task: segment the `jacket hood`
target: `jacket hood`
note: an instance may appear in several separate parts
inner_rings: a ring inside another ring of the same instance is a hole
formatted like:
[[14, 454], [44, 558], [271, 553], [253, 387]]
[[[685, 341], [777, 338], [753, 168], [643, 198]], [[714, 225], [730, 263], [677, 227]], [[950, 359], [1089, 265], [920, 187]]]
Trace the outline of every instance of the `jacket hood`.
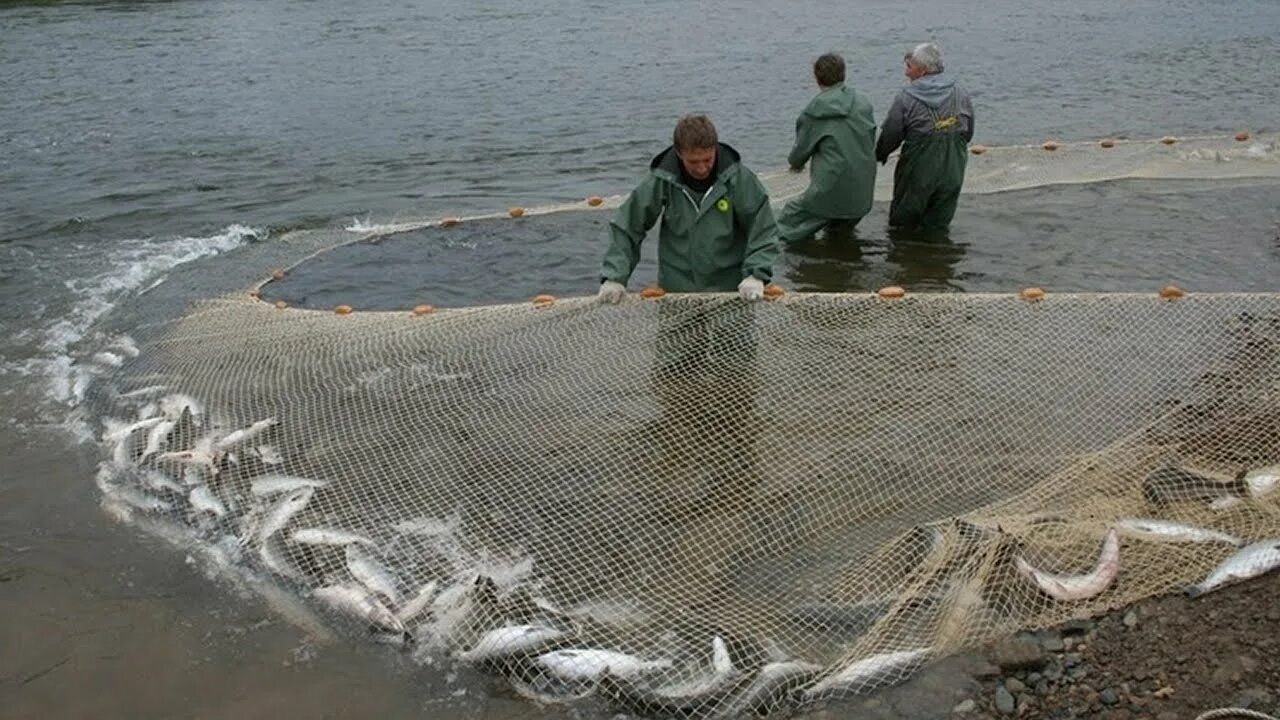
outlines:
[[934, 108], [939, 108], [951, 97], [954, 87], [954, 81], [939, 74], [934, 74], [921, 77], [910, 83], [905, 90], [911, 96]]
[[826, 89], [813, 98], [804, 110], [804, 114], [816, 118], [835, 118], [848, 116], [853, 108], [856, 98], [855, 94], [842, 83]]
[[[650, 170], [661, 170], [666, 172], [678, 179], [681, 175], [680, 161], [674, 146], [670, 146], [651, 159]], [[717, 178], [721, 177], [726, 170], [740, 162], [740, 154], [733, 148], [725, 143], [717, 143], [716, 172]]]

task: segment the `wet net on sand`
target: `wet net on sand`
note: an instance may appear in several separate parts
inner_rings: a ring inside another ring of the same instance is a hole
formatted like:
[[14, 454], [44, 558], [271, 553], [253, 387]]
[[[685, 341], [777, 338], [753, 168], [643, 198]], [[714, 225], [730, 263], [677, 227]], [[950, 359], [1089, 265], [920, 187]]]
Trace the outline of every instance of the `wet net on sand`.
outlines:
[[326, 312], [274, 307], [243, 294], [203, 301], [143, 343], [102, 395], [104, 459], [97, 482], [115, 515], [177, 528], [232, 571], [266, 579], [360, 634], [402, 646], [424, 663], [463, 662], [490, 668], [528, 696], [552, 703], [588, 697], [646, 716], [727, 716], [793, 709], [835, 695], [864, 692], [903, 680], [931, 661], [988, 639], [1191, 587], [1211, 591], [1214, 571], [1246, 548], [1249, 567], [1269, 566], [1280, 527], [1280, 296], [1271, 294], [1160, 295], [956, 295], [794, 294], [752, 305], [728, 295], [671, 295], [602, 307], [585, 298], [428, 312]]

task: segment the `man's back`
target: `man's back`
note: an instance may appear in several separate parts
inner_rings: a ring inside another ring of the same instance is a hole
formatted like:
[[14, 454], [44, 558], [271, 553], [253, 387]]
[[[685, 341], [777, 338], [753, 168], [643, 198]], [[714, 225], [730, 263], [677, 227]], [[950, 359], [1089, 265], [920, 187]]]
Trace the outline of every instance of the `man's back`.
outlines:
[[825, 89], [812, 99], [797, 121], [797, 139], [790, 158], [793, 168], [802, 165], [807, 156], [810, 163], [810, 187], [806, 194], [806, 205], [814, 212], [829, 218], [856, 219], [865, 216], [871, 208], [875, 173], [875, 125], [871, 103], [844, 83]]

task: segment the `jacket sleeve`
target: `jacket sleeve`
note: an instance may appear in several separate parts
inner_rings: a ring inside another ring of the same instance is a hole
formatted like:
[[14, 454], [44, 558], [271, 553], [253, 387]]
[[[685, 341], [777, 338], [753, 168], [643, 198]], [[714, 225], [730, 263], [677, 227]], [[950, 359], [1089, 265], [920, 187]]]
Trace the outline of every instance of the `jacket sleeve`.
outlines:
[[664, 206], [663, 184], [651, 173], [633, 191], [618, 209], [610, 223], [610, 241], [603, 260], [601, 275], [602, 281], [614, 281], [625, 285], [639, 261], [641, 244], [646, 234], [656, 222]]
[[813, 124], [803, 112], [796, 120], [796, 135], [794, 144], [788, 156], [788, 163], [791, 168], [797, 170], [801, 169], [813, 154], [816, 144], [813, 135]]
[[963, 136], [966, 143], [971, 142], [974, 135], [974, 113], [971, 99], [967, 91], [962, 91], [960, 98], [960, 115], [962, 119], [963, 131]]
[[747, 238], [742, 270], [743, 277], [753, 276], [766, 283], [772, 280], [774, 264], [779, 252], [779, 240], [774, 218], [766, 189], [755, 175], [749, 172], [744, 172], [743, 182], [739, 184], [735, 200], [735, 220], [746, 232]]
[[876, 160], [882, 164], [886, 162], [890, 154], [902, 144], [905, 134], [905, 112], [903, 94], [899, 93], [890, 108], [881, 127], [881, 132], [876, 147]]

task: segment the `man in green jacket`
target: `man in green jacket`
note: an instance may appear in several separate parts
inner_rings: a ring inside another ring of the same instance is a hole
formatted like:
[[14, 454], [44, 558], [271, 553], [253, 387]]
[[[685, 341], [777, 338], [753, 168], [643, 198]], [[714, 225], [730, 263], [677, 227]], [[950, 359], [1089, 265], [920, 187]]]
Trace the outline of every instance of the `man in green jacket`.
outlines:
[[736, 290], [745, 301], [761, 300], [764, 284], [770, 281], [778, 247], [776, 227], [766, 190], [755, 175], [740, 163], [740, 153], [718, 140], [715, 127], [705, 115], [690, 115], [679, 120], [673, 134], [673, 145], [651, 160], [649, 173], [616, 212], [610, 224], [611, 239], [603, 261], [598, 299], [615, 304], [625, 295], [625, 285], [639, 261], [641, 244], [646, 234], [661, 217], [658, 254], [658, 283], [667, 292], [711, 292]]
[[854, 226], [872, 207], [875, 176], [875, 124], [871, 105], [864, 97], [845, 85], [845, 62], [840, 55], [829, 53], [821, 56], [814, 62], [814, 74], [819, 90], [797, 119], [795, 142], [788, 159], [792, 172], [799, 172], [807, 162], [810, 166], [810, 185], [803, 194], [785, 205], [778, 220], [780, 240], [788, 244], [807, 239], [834, 220], [844, 221]]
[[948, 227], [955, 213], [967, 163], [967, 147], [974, 134], [974, 112], [968, 93], [943, 74], [944, 68], [940, 51], [932, 43], [922, 43], [904, 57], [905, 74], [911, 83], [897, 95], [885, 119], [876, 149], [877, 160], [883, 163], [901, 145], [902, 149], [895, 171], [889, 223], [895, 227], [942, 229]]

